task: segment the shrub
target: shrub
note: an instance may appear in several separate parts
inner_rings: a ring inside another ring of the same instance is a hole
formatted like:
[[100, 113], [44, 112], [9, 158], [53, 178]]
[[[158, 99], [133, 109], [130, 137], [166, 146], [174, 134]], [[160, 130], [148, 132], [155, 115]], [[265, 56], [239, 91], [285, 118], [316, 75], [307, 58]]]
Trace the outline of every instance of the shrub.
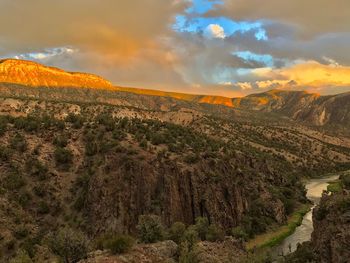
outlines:
[[18, 200], [18, 203], [23, 207], [27, 207], [29, 203], [32, 198], [32, 196], [27, 191], [23, 191], [25, 192], [20, 193]]
[[1, 118], [0, 121], [0, 136], [3, 136], [7, 130], [7, 122], [3, 120], [5, 119]]
[[328, 186], [327, 187], [327, 191], [333, 193], [337, 193], [342, 191], [342, 183], [339, 181], [335, 181], [337, 182], [330, 182]]
[[186, 225], [181, 222], [176, 222], [170, 227], [169, 232], [169, 239], [172, 240], [178, 244], [180, 244], [184, 237], [184, 234], [186, 230]]
[[121, 236], [116, 236], [107, 240], [105, 243], [104, 248], [106, 248], [110, 250], [113, 254], [120, 254], [128, 252], [131, 249], [135, 242], [133, 238], [127, 235], [119, 235]]
[[209, 226], [209, 222], [207, 218], [203, 217], [197, 217], [195, 221], [195, 226], [199, 236], [201, 240], [205, 240], [208, 232]]
[[31, 175], [37, 177], [41, 180], [45, 180], [47, 178], [48, 168], [37, 159], [33, 158], [31, 158], [27, 160], [25, 167], [26, 167], [26, 171]]
[[153, 243], [159, 241], [163, 239], [163, 228], [160, 217], [159, 217], [155, 215], [142, 215], [139, 217], [139, 221], [137, 227], [141, 241], [147, 243]]
[[36, 186], [33, 189], [34, 194], [39, 197], [44, 197], [46, 194], [46, 188], [41, 184]]
[[7, 147], [1, 146], [0, 147], [0, 160], [4, 161], [8, 161], [9, 160], [11, 156], [11, 152]]
[[36, 249], [36, 245], [40, 244], [42, 238], [41, 234], [40, 234], [33, 237], [29, 237], [25, 239], [21, 245], [21, 248], [25, 250], [32, 259], [35, 255]]
[[33, 262], [28, 254], [25, 250], [20, 250], [15, 254], [17, 255], [8, 262], [10, 263], [33, 263]]
[[93, 155], [97, 154], [98, 150], [98, 146], [96, 142], [94, 141], [87, 141], [85, 147], [85, 154], [88, 156], [95, 156]]
[[21, 176], [18, 172], [14, 172], [9, 174], [4, 178], [4, 187], [9, 190], [18, 190], [23, 187], [26, 183], [22, 175]]
[[11, 148], [21, 152], [25, 152], [27, 149], [27, 143], [24, 137], [21, 135], [17, 133], [10, 141], [10, 144]]
[[84, 122], [84, 118], [80, 115], [72, 114], [74, 113], [69, 113], [65, 120], [67, 122], [72, 123], [73, 128], [78, 129], [79, 129], [83, 126]]
[[[270, 251], [266, 250], [268, 251], [264, 251], [252, 252], [248, 253], [246, 257], [240, 262], [242, 263], [272, 263], [276, 261], [273, 261]], [[307, 262], [302, 262], [305, 263]]]
[[55, 149], [54, 155], [56, 162], [57, 165], [68, 164], [70, 164], [71, 163], [73, 158], [73, 154], [67, 149], [60, 147], [59, 147]]
[[191, 226], [187, 228], [184, 234], [184, 243], [185, 241], [191, 250], [194, 246], [199, 240], [199, 236], [195, 226]]
[[47, 241], [49, 247], [52, 252], [57, 255], [61, 257], [65, 263], [77, 262], [87, 256], [88, 250], [89, 245], [88, 240], [85, 235], [81, 232], [70, 228], [63, 228], [56, 232], [57, 233], [52, 233], [48, 236]]
[[214, 224], [213, 224], [209, 226], [208, 231], [206, 235], [206, 240], [207, 240], [211, 242], [222, 241], [224, 240], [225, 234], [223, 230], [218, 226]]
[[165, 143], [165, 139], [163, 135], [158, 133], [155, 133], [151, 138], [151, 143], [154, 145], [159, 145]]
[[63, 135], [59, 135], [61, 136], [56, 136], [54, 139], [53, 144], [58, 147], [66, 147], [68, 143], [68, 139], [67, 136]]
[[48, 205], [45, 201], [40, 201], [38, 207], [38, 213], [41, 214], [48, 214], [50, 211], [50, 209]]
[[98, 116], [97, 115], [96, 120], [97, 120], [99, 124], [104, 125], [107, 131], [112, 131], [114, 129], [115, 125], [115, 121], [111, 115], [107, 114], [102, 114]]
[[340, 178], [344, 187], [345, 188], [349, 190], [350, 190], [350, 174], [345, 174], [340, 177]]
[[315, 211], [314, 215], [316, 219], [317, 220], [321, 221], [321, 220], [325, 219], [328, 214], [329, 211], [328, 210], [324, 205], [320, 205], [319, 207], [315, 209]]
[[287, 215], [291, 214], [294, 211], [295, 207], [295, 202], [296, 204], [295, 200], [286, 198], [282, 198], [282, 201], [284, 205], [285, 209]]
[[148, 143], [146, 139], [145, 139], [141, 140], [141, 142], [139, 144], [140, 147], [144, 149], [147, 149]]
[[12, 249], [13, 251], [16, 245], [16, 241], [13, 239], [9, 240], [6, 244], [5, 243], [7, 250], [11, 251]]
[[198, 255], [197, 254], [194, 248], [194, 247], [189, 246], [188, 242], [186, 241], [182, 243], [181, 242], [180, 248], [179, 259], [179, 263], [199, 263]]
[[185, 156], [184, 161], [189, 164], [194, 164], [198, 162], [199, 160], [199, 159], [198, 155], [194, 154], [187, 154], [189, 155]]
[[349, 197], [345, 197], [337, 201], [337, 205], [339, 208], [341, 212], [346, 212], [350, 211], [350, 199]]
[[249, 236], [242, 227], [236, 227], [231, 230], [231, 232], [232, 236], [237, 239], [241, 239], [245, 241], [247, 241], [249, 237]]
[[14, 234], [15, 238], [19, 240], [19, 239], [23, 239], [28, 236], [29, 232], [27, 228], [24, 226], [19, 226], [14, 232]]

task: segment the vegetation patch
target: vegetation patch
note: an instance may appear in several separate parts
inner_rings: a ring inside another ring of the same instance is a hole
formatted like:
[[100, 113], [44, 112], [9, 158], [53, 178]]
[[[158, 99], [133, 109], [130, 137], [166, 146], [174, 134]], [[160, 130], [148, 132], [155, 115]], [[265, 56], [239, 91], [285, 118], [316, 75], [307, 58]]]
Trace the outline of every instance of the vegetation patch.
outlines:
[[342, 189], [342, 185], [341, 181], [337, 180], [339, 181], [329, 182], [329, 185], [327, 187], [327, 191], [333, 193], [337, 193], [341, 191]]
[[248, 250], [256, 248], [270, 248], [275, 246], [282, 242], [284, 239], [293, 233], [297, 227], [301, 225], [304, 215], [309, 212], [312, 205], [306, 204], [299, 207], [288, 219], [288, 223], [282, 226], [271, 230], [266, 233], [257, 236], [253, 239], [247, 242], [246, 246]]

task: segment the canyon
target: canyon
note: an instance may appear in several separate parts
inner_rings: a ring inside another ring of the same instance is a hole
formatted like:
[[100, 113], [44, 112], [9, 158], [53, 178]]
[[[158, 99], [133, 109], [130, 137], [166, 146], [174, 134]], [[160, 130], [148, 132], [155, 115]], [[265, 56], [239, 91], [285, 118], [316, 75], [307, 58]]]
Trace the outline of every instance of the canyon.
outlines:
[[[158, 216], [165, 230], [171, 228], [174, 223], [181, 222], [190, 230], [201, 217], [230, 237], [224, 242], [208, 241], [205, 236], [195, 247], [205, 254], [212, 250], [223, 251], [221, 262], [229, 261], [232, 255], [226, 251], [237, 250], [237, 260], [243, 260], [248, 254], [241, 242], [267, 231], [272, 227], [286, 224], [288, 217], [304, 205], [309, 204], [302, 180], [330, 173], [341, 172], [350, 168], [349, 107], [349, 94], [321, 96], [300, 91], [274, 90], [241, 98], [195, 95], [118, 87], [99, 77], [82, 73], [71, 73], [25, 61], [3, 60], [0, 64], [0, 168], [1, 258], [7, 260], [24, 250], [39, 263], [42, 258], [56, 256], [45, 240], [67, 226], [88, 238], [96, 250], [99, 238], [108, 233], [138, 236], [139, 218], [145, 215]], [[139, 243], [135, 249], [147, 254], [153, 248]], [[173, 243], [165, 243], [158, 246], [173, 247]], [[177, 262], [182, 253], [172, 255]], [[154, 259], [160, 257], [151, 253]]]

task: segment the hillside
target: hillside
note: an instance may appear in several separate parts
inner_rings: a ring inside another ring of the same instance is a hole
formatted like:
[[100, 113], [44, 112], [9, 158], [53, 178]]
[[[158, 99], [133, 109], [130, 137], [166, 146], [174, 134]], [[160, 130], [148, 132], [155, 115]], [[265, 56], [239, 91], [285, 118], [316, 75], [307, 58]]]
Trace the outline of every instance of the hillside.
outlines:
[[328, 172], [348, 169], [350, 160], [350, 143], [348, 139], [329, 136], [302, 127], [256, 124], [217, 118], [192, 109], [185, 109], [170, 111], [144, 110], [132, 107], [95, 104], [38, 101], [31, 99], [2, 99], [0, 104], [1, 120], [1, 156], [0, 169], [1, 173], [2, 223], [2, 255], [11, 256], [19, 248], [26, 248], [34, 257], [46, 236], [53, 232], [58, 231], [64, 226], [83, 231], [91, 243], [105, 233], [127, 233], [135, 235], [139, 216], [145, 214], [157, 214], [167, 228], [178, 220], [190, 226], [199, 217], [205, 217], [229, 234], [232, 227], [241, 227], [248, 237], [263, 232], [272, 224], [282, 224], [299, 205], [306, 202], [303, 187], [299, 180], [301, 176], [316, 176]]
[[[326, 127], [327, 129], [348, 134], [348, 129], [350, 125], [350, 93], [328, 96], [322, 96], [301, 91], [293, 91], [273, 90], [258, 94], [254, 94], [241, 98], [229, 98], [220, 96], [198, 95], [142, 89], [118, 87], [114, 86], [109, 82], [95, 75], [80, 73], [71, 73], [55, 68], [48, 67], [32, 62], [20, 60], [1, 60], [0, 65], [0, 95], [7, 96], [28, 96], [46, 99], [57, 99], [69, 101], [98, 102], [116, 105], [125, 105], [152, 109], [164, 109], [178, 105], [205, 105], [196, 108], [211, 110], [207, 105], [212, 105], [215, 111], [231, 112], [227, 109], [223, 111], [223, 107], [244, 111], [249, 111], [278, 114], [308, 125], [316, 127]], [[248, 115], [243, 111], [242, 115]]]
[[67, 72], [57, 68], [49, 67], [33, 62], [29, 61], [10, 59], [6, 59], [4, 60], [0, 60], [0, 82], [25, 85], [31, 87], [78, 87], [103, 88], [107, 89], [112, 87], [111, 83], [95, 75], [83, 73], [77, 73]]
[[[247, 254], [243, 242], [284, 223], [290, 216], [308, 203], [302, 182], [304, 178], [350, 169], [350, 138], [325, 132], [303, 123], [318, 114], [318, 107], [326, 107], [332, 116], [325, 115], [325, 121], [317, 125], [329, 125], [337, 120], [346, 130], [347, 116], [347, 94], [325, 97], [299, 92], [272, 91], [239, 99], [157, 92], [105, 86], [105, 81], [99, 80], [97, 84], [88, 77], [21, 61], [19, 66], [3, 67], [3, 79], [19, 75], [18, 82], [0, 82], [0, 260], [5, 262], [14, 257], [29, 257], [34, 262], [46, 262], [50, 259], [69, 255], [67, 262], [74, 262], [87, 256], [87, 252], [103, 248], [102, 261], [111, 255], [110, 239], [121, 238], [127, 243], [130, 238], [122, 235], [129, 235], [138, 242], [128, 255], [138, 262], [160, 262], [170, 254], [172, 262], [193, 257], [198, 252], [205, 259], [215, 250], [224, 262], [238, 261]], [[143, 219], [160, 233], [149, 242], [139, 229]], [[77, 245], [78, 257], [72, 259], [71, 251], [64, 250], [68, 243], [58, 246], [62, 241]], [[174, 241], [150, 245], [143, 244], [170, 239]], [[311, 109], [317, 112], [306, 114]], [[114, 260], [123, 260], [115, 255]], [[168, 247], [164, 255], [163, 246]]]
[[350, 93], [346, 93], [332, 96], [322, 96], [301, 91], [292, 91], [272, 90], [265, 93], [250, 95], [244, 98], [235, 100], [235, 103], [239, 108], [253, 110], [278, 113], [304, 123], [316, 126], [328, 126], [349, 127], [350, 123]]

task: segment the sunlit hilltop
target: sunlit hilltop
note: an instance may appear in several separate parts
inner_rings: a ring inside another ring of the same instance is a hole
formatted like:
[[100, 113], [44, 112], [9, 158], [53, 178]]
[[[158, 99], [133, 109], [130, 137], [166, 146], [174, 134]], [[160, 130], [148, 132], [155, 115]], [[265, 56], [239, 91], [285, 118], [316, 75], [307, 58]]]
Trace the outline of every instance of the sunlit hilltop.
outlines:
[[92, 74], [78, 73], [67, 72], [57, 68], [49, 67], [30, 61], [10, 59], [6, 59], [4, 60], [0, 60], [0, 82], [20, 84], [35, 87], [83, 87], [106, 88], [112, 87], [112, 84], [102, 78]]

